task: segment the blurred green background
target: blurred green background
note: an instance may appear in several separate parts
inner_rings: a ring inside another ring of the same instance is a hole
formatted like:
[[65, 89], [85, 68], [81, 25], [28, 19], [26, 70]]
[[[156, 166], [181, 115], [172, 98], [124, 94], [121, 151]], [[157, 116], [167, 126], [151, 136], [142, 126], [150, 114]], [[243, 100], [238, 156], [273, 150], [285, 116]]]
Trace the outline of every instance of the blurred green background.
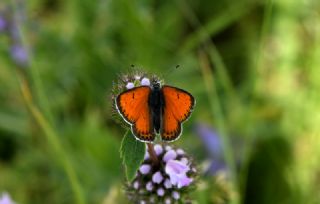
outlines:
[[[223, 156], [231, 176], [222, 179], [217, 174], [206, 176], [200, 172], [200, 181], [197, 189], [192, 196], [196, 203], [320, 203], [320, 0], [293, 1], [289, 0], [226, 0], [216, 1], [202, 0], [198, 1], [184, 0], [165, 1], [147, 0], [90, 1], [86, 0], [1, 0], [0, 8], [0, 192], [9, 192], [14, 201], [23, 204], [62, 203], [126, 203], [121, 184], [125, 178], [119, 154], [120, 143], [125, 131], [112, 118], [110, 95], [113, 83], [121, 73], [129, 71], [131, 63], [141, 69], [164, 77], [166, 83], [187, 90], [195, 96], [197, 104], [190, 120], [184, 124], [184, 135], [174, 144], [185, 149], [202, 166], [208, 158], [200, 138], [195, 130], [196, 124], [204, 124], [217, 131], [223, 142]], [[173, 70], [178, 63], [181, 68]]]

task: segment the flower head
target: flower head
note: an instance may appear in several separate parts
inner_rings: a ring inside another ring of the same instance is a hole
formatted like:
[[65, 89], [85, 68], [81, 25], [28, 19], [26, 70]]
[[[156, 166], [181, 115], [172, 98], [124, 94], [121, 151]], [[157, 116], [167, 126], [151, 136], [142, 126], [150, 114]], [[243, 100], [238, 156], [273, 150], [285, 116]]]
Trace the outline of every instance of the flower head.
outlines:
[[147, 203], [176, 203], [177, 201], [183, 203], [187, 202], [186, 195], [191, 189], [190, 187], [195, 183], [196, 171], [191, 170], [196, 168], [189, 156], [181, 149], [177, 149], [169, 146], [164, 146], [157, 143], [154, 147], [154, 155], [156, 155], [159, 163], [157, 165], [153, 163], [152, 158], [147, 151], [145, 158], [138, 171], [134, 181], [127, 186], [127, 194], [130, 200], [134, 201], [136, 203], [143, 201]]

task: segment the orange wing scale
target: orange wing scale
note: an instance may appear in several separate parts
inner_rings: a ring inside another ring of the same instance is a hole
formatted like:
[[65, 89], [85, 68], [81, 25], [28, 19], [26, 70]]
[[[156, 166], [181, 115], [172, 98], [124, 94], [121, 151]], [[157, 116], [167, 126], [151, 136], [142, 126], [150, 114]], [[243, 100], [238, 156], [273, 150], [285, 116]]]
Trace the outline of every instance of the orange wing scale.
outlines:
[[150, 112], [150, 109], [148, 105], [148, 98], [151, 91], [150, 87], [146, 86], [141, 86], [126, 91], [120, 94], [116, 99], [116, 105], [118, 110], [121, 115], [125, 120], [125, 121], [131, 125], [132, 132], [136, 138], [140, 140], [149, 142], [153, 141], [155, 137], [153, 124]]
[[184, 90], [169, 86], [163, 86], [162, 89], [165, 104], [163, 108], [162, 125], [160, 132], [162, 139], [166, 141], [172, 141], [177, 139], [180, 135], [182, 131], [181, 123], [187, 119], [190, 115], [193, 109], [195, 101], [192, 95]]

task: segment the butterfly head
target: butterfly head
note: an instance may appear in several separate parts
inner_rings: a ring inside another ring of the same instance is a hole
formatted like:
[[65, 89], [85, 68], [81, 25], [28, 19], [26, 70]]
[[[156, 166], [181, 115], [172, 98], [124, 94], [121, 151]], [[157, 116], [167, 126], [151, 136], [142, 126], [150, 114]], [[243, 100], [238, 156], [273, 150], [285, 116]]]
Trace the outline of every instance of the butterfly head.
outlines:
[[152, 89], [156, 90], [160, 90], [161, 86], [161, 84], [159, 80], [152, 80], [152, 81], [151, 85]]

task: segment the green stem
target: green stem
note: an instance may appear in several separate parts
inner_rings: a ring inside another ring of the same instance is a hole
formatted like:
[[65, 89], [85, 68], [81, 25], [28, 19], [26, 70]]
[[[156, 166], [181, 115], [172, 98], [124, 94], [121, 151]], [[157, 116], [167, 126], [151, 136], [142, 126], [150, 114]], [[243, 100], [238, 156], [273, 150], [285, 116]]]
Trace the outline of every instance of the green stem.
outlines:
[[237, 177], [236, 167], [232, 149], [231, 144], [229, 139], [224, 117], [222, 111], [221, 105], [219, 99], [214, 81], [212, 75], [209, 63], [209, 60], [201, 50], [199, 56], [200, 65], [204, 80], [210, 106], [213, 116], [216, 120], [217, 129], [219, 134], [222, 138], [223, 151], [226, 162], [230, 170], [231, 175], [231, 179], [233, 184], [232, 188], [236, 191], [236, 195], [232, 198], [231, 203], [239, 203], [240, 197], [239, 199], [240, 193]]
[[80, 204], [84, 204], [85, 200], [83, 196], [82, 190], [78, 180], [75, 172], [71, 164], [71, 163], [67, 157], [59, 140], [57, 135], [49, 123], [42, 114], [37, 107], [33, 104], [32, 97], [29, 87], [26, 82], [22, 77], [18, 76], [21, 92], [28, 108], [35, 119], [36, 121], [42, 129], [46, 136], [48, 140], [49, 144], [51, 144], [53, 149], [57, 159], [58, 158], [59, 158], [71, 184], [73, 192], [74, 192], [76, 203]]

